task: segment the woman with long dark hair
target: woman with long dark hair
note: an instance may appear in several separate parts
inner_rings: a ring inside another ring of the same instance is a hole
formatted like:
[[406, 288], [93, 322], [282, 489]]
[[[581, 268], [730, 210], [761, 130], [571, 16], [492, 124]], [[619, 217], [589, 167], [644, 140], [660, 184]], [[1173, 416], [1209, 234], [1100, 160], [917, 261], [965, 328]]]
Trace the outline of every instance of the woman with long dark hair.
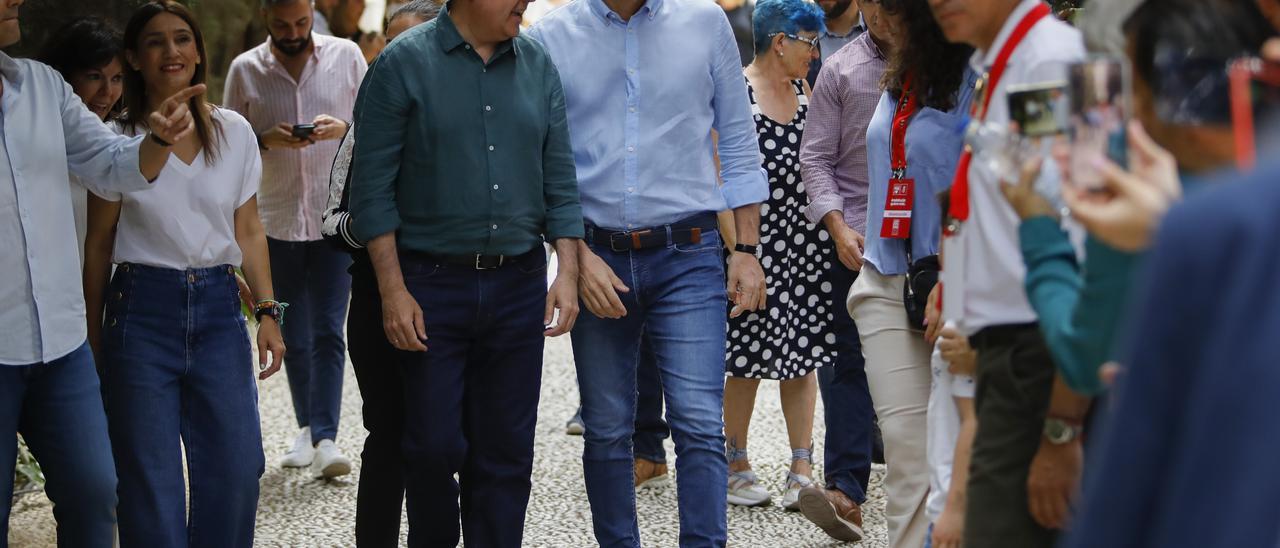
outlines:
[[[879, 17], [889, 17], [898, 39], [882, 81], [885, 90], [867, 130], [869, 201], [864, 263], [846, 303], [860, 334], [869, 386], [883, 437], [888, 474], [885, 483], [890, 547], [918, 547], [924, 545], [931, 522], [926, 502], [931, 480], [926, 415], [930, 402], [932, 378], [930, 363], [931, 347], [921, 332], [923, 327], [910, 319], [904, 303], [909, 267], [939, 253], [941, 214], [936, 195], [950, 187], [962, 146], [962, 135], [957, 131], [969, 109], [975, 75], [967, 69], [971, 48], [947, 42], [932, 16], [927, 0], [883, 0]], [[915, 292], [930, 293], [927, 287]]]
[[[38, 55], [38, 60], [57, 70], [88, 109], [105, 122], [118, 112], [124, 85], [124, 65], [121, 35], [118, 30], [102, 19], [90, 16], [70, 21], [53, 34]], [[76, 176], [72, 176], [71, 195], [78, 239], [78, 251], [83, 265], [86, 228], [87, 192]]]
[[[257, 297], [259, 379], [277, 372], [285, 349], [279, 329], [283, 305], [273, 300], [267, 244], [255, 205], [261, 165], [255, 134], [246, 120], [231, 111], [208, 104], [201, 93], [189, 100], [195, 131], [173, 144], [173, 153], [152, 189], [138, 194], [94, 196], [89, 209], [89, 245], [95, 260], [86, 264], [85, 280], [91, 340], [100, 340], [105, 402], [119, 481], [119, 533], [123, 546], [180, 546], [251, 547], [253, 539], [259, 479], [264, 467], [252, 353], [234, 270], [241, 265], [250, 288]], [[114, 125], [119, 133], [131, 136], [146, 131], [147, 117], [164, 96], [205, 81], [206, 54], [199, 25], [186, 7], [165, 0], [145, 4], [133, 14], [123, 34], [127, 61], [124, 117]], [[190, 487], [189, 512], [184, 481], [183, 447]], [[107, 279], [111, 261], [119, 265], [108, 286]]]

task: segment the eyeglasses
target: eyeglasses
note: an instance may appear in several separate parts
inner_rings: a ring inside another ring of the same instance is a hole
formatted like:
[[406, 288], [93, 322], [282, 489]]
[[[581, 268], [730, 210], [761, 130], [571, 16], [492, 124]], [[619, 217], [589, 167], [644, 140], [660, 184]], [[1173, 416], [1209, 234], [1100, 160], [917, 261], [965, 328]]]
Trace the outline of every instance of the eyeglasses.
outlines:
[[772, 36], [780, 35], [793, 40], [807, 44], [809, 47], [809, 51], [811, 52], [819, 48], [819, 42], [817, 38], [806, 38], [798, 35], [787, 33], [779, 32], [769, 35], [771, 39]]

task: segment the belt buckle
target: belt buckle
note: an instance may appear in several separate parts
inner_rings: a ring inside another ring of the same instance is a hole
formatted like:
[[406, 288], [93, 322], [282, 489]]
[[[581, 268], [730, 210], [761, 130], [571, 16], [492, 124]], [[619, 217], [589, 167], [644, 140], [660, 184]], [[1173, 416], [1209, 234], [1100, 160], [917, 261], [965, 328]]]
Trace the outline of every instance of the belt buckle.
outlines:
[[499, 255], [497, 265], [487, 267], [481, 264], [481, 262], [483, 255], [479, 254], [475, 254], [475, 270], [492, 270], [501, 267], [503, 264], [505, 259], [505, 255]]

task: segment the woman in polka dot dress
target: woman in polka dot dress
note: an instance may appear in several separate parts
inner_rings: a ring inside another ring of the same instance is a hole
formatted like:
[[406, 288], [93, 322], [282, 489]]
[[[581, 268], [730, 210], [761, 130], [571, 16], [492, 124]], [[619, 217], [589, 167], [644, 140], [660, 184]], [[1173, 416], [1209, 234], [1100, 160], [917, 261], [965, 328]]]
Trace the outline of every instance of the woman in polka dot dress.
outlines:
[[724, 397], [727, 453], [730, 463], [728, 498], [731, 504], [751, 506], [767, 504], [772, 497], [752, 473], [746, 451], [747, 432], [760, 379], [780, 380], [780, 391], [793, 459], [786, 477], [783, 505], [787, 510], [798, 510], [798, 491], [811, 483], [811, 436], [817, 394], [816, 369], [834, 362], [836, 349], [831, 323], [839, 301], [822, 275], [837, 262], [833, 243], [825, 230], [808, 222], [803, 213], [807, 201], [800, 175], [799, 149], [807, 110], [808, 85], [803, 81], [811, 59], [817, 58], [816, 35], [823, 27], [822, 11], [805, 0], [761, 0], [755, 10], [756, 59], [745, 70], [763, 161], [772, 194], [761, 210], [760, 258], [768, 283], [768, 308], [730, 319], [727, 349], [727, 377]]

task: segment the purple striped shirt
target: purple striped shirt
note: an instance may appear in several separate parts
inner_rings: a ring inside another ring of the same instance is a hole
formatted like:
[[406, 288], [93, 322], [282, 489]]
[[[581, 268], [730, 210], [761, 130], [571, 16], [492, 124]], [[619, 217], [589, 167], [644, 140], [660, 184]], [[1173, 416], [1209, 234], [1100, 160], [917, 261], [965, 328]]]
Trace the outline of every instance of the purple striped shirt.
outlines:
[[820, 223], [824, 216], [833, 211], [841, 211], [847, 224], [856, 231], [865, 235], [869, 184], [866, 147], [866, 131], [881, 97], [880, 79], [887, 67], [887, 61], [868, 33], [864, 33], [826, 59], [813, 89], [800, 153], [802, 176], [810, 202], [804, 213], [811, 222]]
[[[299, 79], [295, 81], [271, 52], [269, 41], [242, 54], [233, 61], [226, 80], [224, 106], [244, 115], [258, 135], [282, 122], [293, 124], [309, 124], [319, 115], [324, 114], [350, 123], [358, 90], [367, 68], [362, 53], [353, 41], [312, 33], [315, 48]], [[267, 235], [274, 239], [286, 241], [312, 241], [321, 239], [322, 215], [327, 204], [329, 175], [340, 141], [328, 139], [302, 149], [276, 149], [262, 152], [263, 175], [258, 197], [259, 213]]]

